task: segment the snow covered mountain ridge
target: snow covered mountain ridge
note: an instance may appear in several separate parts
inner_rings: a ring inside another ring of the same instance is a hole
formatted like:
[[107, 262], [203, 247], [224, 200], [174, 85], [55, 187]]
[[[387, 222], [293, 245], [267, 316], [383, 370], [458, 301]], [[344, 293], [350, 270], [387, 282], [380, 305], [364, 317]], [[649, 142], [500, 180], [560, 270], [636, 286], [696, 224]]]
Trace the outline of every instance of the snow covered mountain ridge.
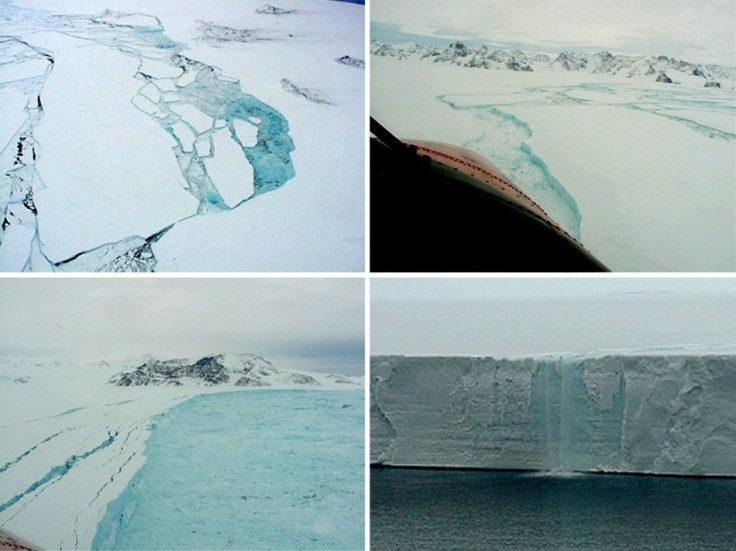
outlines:
[[297, 385], [312, 386], [320, 386], [325, 382], [350, 385], [360, 384], [357, 380], [347, 376], [334, 374], [323, 375], [314, 373], [310, 374], [277, 368], [269, 361], [255, 354], [233, 355], [219, 355], [203, 356], [198, 359], [168, 359], [162, 360], [150, 356], [133, 370], [121, 371], [110, 378], [109, 383], [122, 386], [172, 385], [181, 386], [186, 383], [191, 383], [210, 386], [231, 384], [237, 387], [260, 387]]
[[502, 360], [476, 357], [372, 357], [371, 362], [371, 462], [385, 465], [534, 470], [565, 472], [603, 472], [736, 477], [736, 355], [681, 356], [608, 356], [599, 358]]
[[672, 77], [690, 77], [699, 77], [706, 87], [720, 87], [726, 83], [733, 85], [736, 81], [736, 67], [728, 67], [720, 65], [694, 63], [663, 55], [655, 56], [636, 56], [619, 54], [615, 55], [607, 51], [591, 54], [565, 51], [560, 53], [555, 57], [541, 53], [525, 52], [517, 49], [513, 50], [492, 49], [484, 45], [473, 47], [469, 47], [458, 41], [446, 46], [437, 45], [421, 46], [413, 43], [397, 44], [389, 44], [372, 40], [370, 46], [371, 55], [404, 59], [416, 59], [455, 65], [463, 67], [531, 72], [545, 69], [588, 72], [592, 73], [617, 75], [629, 78], [637, 76], [650, 77], [652, 81], [673, 83]]

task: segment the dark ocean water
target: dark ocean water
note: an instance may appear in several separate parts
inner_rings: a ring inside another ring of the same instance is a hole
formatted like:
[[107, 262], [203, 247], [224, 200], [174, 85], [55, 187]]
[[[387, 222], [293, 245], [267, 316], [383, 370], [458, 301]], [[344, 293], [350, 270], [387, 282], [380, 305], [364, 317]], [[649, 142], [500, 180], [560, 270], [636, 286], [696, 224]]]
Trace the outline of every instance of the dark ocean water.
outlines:
[[371, 549], [512, 549], [629, 550], [660, 549], [665, 550], [736, 549], [736, 480], [602, 475], [554, 476], [525, 473], [404, 469], [371, 469]]

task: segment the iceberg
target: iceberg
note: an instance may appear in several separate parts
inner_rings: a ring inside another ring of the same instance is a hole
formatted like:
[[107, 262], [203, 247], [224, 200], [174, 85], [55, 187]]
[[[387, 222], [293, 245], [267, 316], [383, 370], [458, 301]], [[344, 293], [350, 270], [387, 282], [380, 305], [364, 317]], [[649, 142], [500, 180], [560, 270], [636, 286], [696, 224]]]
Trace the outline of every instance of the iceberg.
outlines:
[[530, 470], [572, 472], [639, 473], [698, 476], [736, 476], [736, 355], [614, 355], [599, 357], [575, 357], [508, 359], [472, 357], [426, 357], [378, 356], [371, 359], [371, 462], [385, 465]]

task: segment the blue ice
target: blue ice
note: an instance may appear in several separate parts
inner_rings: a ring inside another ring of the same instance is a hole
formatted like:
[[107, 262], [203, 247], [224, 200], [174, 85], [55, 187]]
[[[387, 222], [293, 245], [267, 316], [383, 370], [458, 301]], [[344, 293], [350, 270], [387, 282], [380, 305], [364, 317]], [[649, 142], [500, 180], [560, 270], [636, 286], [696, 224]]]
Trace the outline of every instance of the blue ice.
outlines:
[[145, 452], [148, 460], [121, 495], [109, 505], [93, 541], [94, 549], [364, 549], [364, 444], [363, 391], [261, 390], [198, 396], [155, 418]]
[[454, 110], [471, 112], [473, 116], [482, 126], [488, 130], [461, 145], [484, 156], [493, 162], [512, 182], [541, 206], [549, 216], [576, 239], [581, 240], [580, 228], [582, 216], [575, 200], [560, 181], [555, 178], [542, 159], [535, 155], [525, 140], [532, 138], [533, 130], [527, 122], [490, 104], [460, 104], [443, 95], [436, 98]]

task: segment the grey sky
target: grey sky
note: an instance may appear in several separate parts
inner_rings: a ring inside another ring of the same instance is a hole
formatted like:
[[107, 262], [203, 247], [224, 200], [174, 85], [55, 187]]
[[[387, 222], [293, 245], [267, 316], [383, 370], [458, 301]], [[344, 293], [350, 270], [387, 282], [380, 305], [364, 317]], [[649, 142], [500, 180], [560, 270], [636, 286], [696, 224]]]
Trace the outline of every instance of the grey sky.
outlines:
[[362, 278], [107, 278], [0, 278], [0, 354], [7, 356], [44, 357], [76, 357], [88, 359], [121, 359], [149, 353], [160, 356], [188, 356], [212, 353], [254, 353], [263, 355], [279, 367], [362, 374], [364, 366], [364, 284]]
[[435, 0], [372, 0], [371, 5], [371, 21], [400, 24], [404, 32], [458, 39], [483, 39], [489, 42], [535, 44], [554, 50], [598, 48], [611, 50], [615, 53], [669, 55], [692, 61], [736, 65], [736, 3], [730, 0], [620, 0], [614, 3], [591, 0], [461, 0], [454, 2]]
[[624, 277], [564, 278], [523, 278], [401, 279], [373, 278], [371, 282], [371, 354], [444, 355], [487, 355], [499, 357], [513, 357], [562, 352], [683, 347], [707, 351], [736, 351], [736, 278], [628, 278]]

